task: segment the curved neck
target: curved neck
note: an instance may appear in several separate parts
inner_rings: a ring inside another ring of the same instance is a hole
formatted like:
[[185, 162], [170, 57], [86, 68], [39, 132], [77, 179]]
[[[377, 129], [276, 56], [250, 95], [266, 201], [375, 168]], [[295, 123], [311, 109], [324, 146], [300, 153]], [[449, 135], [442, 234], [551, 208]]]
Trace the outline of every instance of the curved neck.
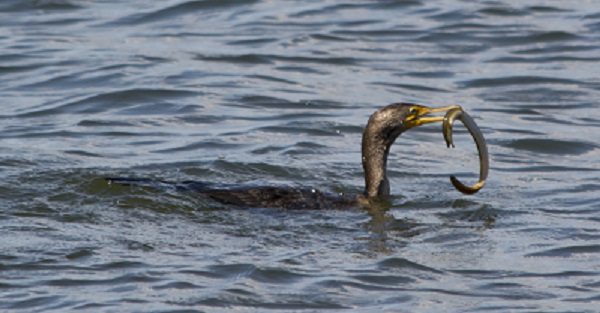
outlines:
[[383, 138], [382, 133], [368, 125], [363, 135], [362, 144], [362, 161], [365, 177], [365, 195], [369, 198], [388, 195], [390, 194], [390, 188], [386, 173], [387, 165], [387, 159], [392, 142]]

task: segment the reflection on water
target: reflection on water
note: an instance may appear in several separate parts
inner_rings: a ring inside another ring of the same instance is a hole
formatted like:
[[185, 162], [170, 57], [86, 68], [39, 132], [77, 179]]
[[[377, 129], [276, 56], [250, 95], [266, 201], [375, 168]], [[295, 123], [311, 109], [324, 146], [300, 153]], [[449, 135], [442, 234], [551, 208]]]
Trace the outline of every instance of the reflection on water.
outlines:
[[[340, 309], [405, 312], [558, 311], [595, 312], [598, 290], [598, 206], [600, 150], [598, 139], [600, 8], [590, 1], [465, 2], [461, 1], [296, 2], [292, 5], [269, 1], [174, 1], [145, 3], [7, 0], [0, 3], [0, 103], [0, 191], [4, 206], [0, 213], [0, 245], [1, 308], [5, 310], [48, 311], [160, 311], [303, 310]], [[447, 150], [437, 125], [403, 133], [388, 160], [392, 196], [380, 207], [342, 211], [232, 210], [193, 194], [146, 188], [108, 186], [102, 176], [129, 176], [246, 184], [271, 184], [315, 187], [336, 192], [359, 193], [363, 188], [359, 138], [368, 117], [376, 108], [401, 100], [434, 106], [461, 104], [483, 130], [492, 159], [487, 187], [475, 196], [464, 196], [454, 190], [447, 177], [454, 174], [468, 182], [477, 180], [476, 148], [460, 125], [454, 134], [456, 149]]]

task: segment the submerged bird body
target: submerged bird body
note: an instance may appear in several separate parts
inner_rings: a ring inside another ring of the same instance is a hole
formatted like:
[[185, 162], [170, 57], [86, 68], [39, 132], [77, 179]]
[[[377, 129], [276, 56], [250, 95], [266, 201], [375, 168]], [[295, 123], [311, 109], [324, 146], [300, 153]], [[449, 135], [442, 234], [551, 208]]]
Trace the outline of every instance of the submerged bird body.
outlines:
[[113, 177], [106, 179], [112, 184], [127, 186], [139, 186], [170, 190], [194, 192], [201, 194], [219, 203], [240, 207], [278, 208], [294, 210], [317, 209], [341, 209], [360, 206], [364, 201], [364, 197], [323, 192], [316, 189], [308, 189], [278, 186], [250, 186], [228, 185], [216, 185], [194, 181], [174, 182], [142, 178], [129, 178]]
[[341, 209], [351, 207], [355, 207], [359, 205], [359, 200], [357, 197], [347, 196], [339, 194], [325, 193], [315, 189], [306, 189], [290, 188], [267, 186], [258, 186], [256, 187], [236, 187], [225, 189], [212, 189], [206, 190], [201, 193], [218, 202], [229, 205], [250, 207], [277, 208], [296, 210], [311, 209]]
[[[219, 203], [241, 207], [253, 207], [295, 209], [338, 209], [368, 205], [373, 201], [390, 194], [390, 187], [386, 172], [388, 155], [392, 145], [399, 136], [407, 130], [424, 124], [443, 121], [443, 117], [424, 117], [430, 113], [445, 112], [460, 107], [454, 106], [439, 108], [430, 108], [410, 103], [395, 103], [382, 108], [373, 113], [369, 119], [362, 138], [362, 162], [365, 178], [365, 190], [363, 195], [349, 196], [323, 192], [313, 189], [302, 189], [282, 187], [264, 186], [253, 187], [221, 185], [217, 186], [201, 182], [188, 181], [180, 183], [139, 178], [105, 178], [111, 183], [122, 185], [148, 186], [157, 188], [170, 187], [177, 190], [198, 192]], [[477, 140], [484, 140], [481, 135]]]

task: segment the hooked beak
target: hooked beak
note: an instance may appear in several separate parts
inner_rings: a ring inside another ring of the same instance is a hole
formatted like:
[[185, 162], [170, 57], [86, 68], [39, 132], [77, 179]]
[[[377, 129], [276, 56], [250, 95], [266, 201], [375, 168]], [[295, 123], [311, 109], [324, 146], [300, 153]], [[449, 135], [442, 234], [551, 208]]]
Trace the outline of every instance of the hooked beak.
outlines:
[[452, 109], [461, 108], [459, 105], [453, 105], [449, 106], [436, 108], [431, 108], [423, 106], [416, 106], [411, 109], [417, 111], [406, 118], [404, 124], [407, 130], [412, 128], [431, 123], [439, 122], [443, 122], [445, 116], [427, 116], [431, 114], [443, 112], [444, 114]]

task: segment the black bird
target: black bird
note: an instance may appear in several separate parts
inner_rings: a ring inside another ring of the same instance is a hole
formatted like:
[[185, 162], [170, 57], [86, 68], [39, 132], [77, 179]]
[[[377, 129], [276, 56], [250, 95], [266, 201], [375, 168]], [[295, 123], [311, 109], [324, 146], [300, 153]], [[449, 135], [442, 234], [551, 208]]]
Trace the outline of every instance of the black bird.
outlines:
[[[447, 139], [447, 133], [451, 131], [452, 121], [466, 114], [456, 114], [456, 110], [461, 109], [457, 105], [437, 108], [430, 108], [425, 106], [409, 103], [395, 103], [381, 108], [371, 115], [368, 122], [362, 138], [362, 162], [365, 179], [365, 189], [363, 194], [354, 196], [326, 193], [313, 189], [301, 189], [285, 187], [261, 186], [244, 186], [214, 185], [202, 182], [187, 181], [183, 182], [172, 182], [140, 178], [124, 178], [116, 177], [106, 178], [111, 184], [146, 186], [159, 188], [168, 187], [183, 191], [191, 191], [200, 193], [216, 201], [224, 204], [242, 207], [280, 208], [287, 209], [338, 209], [361, 206], [367, 206], [390, 194], [390, 187], [386, 172], [388, 155], [392, 145], [402, 133], [412, 128], [431, 123], [444, 121], [444, 116], [431, 116], [429, 114], [443, 112], [449, 114], [454, 111], [449, 124], [447, 118], [444, 127], [444, 133]], [[465, 123], [473, 135], [478, 146], [485, 145], [485, 141], [479, 130], [474, 134], [471, 128], [478, 128], [469, 118], [470, 123]], [[486, 159], [485, 168], [487, 177], [487, 147], [483, 156], [480, 148], [480, 160]], [[484, 183], [480, 182], [478, 188], [482, 187]], [[451, 133], [449, 139], [451, 144]], [[482, 171], [484, 166], [482, 162]]]

